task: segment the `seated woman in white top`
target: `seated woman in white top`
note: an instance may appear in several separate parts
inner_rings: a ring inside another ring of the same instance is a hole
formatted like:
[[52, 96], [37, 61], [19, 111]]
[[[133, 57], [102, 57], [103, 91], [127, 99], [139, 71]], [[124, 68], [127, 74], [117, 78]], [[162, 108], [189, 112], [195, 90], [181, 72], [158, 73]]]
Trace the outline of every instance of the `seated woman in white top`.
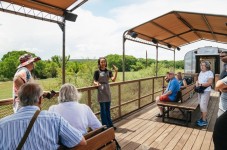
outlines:
[[102, 126], [100, 122], [90, 108], [90, 107], [85, 104], [81, 104], [77, 101], [80, 99], [81, 95], [78, 91], [74, 85], [70, 84], [63, 84], [59, 92], [59, 96], [58, 99], [59, 103], [58, 105], [54, 105], [49, 108], [49, 111], [54, 112], [59, 114], [71, 124], [69, 125], [71, 125], [77, 129], [83, 133], [81, 134], [86, 134], [87, 132], [87, 128], [89, 127], [93, 130], [101, 127]]

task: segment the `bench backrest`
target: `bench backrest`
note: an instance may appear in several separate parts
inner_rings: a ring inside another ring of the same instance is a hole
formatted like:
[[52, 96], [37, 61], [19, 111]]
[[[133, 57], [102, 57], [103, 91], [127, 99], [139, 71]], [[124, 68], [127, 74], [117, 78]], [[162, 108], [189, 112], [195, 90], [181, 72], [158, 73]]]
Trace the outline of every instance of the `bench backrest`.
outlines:
[[182, 90], [181, 91], [182, 95], [182, 99], [181, 102], [184, 102], [191, 98], [194, 92], [194, 89], [195, 83], [193, 83], [189, 85], [188, 84], [187, 88], [186, 88]]
[[92, 131], [84, 136], [87, 142], [87, 145], [83, 146], [78, 146], [73, 149], [76, 150], [95, 150], [99, 149], [106, 150], [115, 150], [116, 148], [116, 144], [114, 140], [115, 138], [114, 128], [110, 128], [106, 129], [105, 127], [100, 127], [102, 128]]

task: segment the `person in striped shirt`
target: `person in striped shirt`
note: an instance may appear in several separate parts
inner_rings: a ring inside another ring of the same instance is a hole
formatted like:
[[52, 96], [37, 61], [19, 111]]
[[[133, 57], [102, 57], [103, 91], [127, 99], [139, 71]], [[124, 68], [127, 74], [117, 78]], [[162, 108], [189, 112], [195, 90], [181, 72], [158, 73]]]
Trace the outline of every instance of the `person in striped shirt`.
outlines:
[[[58, 149], [60, 144], [70, 148], [76, 147], [74, 146], [78, 145], [86, 145], [86, 141], [83, 136], [81, 132], [74, 128], [64, 119], [60, 116], [54, 113], [49, 112], [43, 109], [38, 116], [22, 148], [22, 149], [27, 150], [31, 150]], [[18, 96], [20, 103], [21, 108], [16, 113], [1, 119], [0, 120], [0, 138], [1, 136], [0, 145], [0, 149], [12, 150], [17, 148], [29, 124], [31, 119], [36, 111], [41, 109], [41, 105], [43, 92], [41, 88], [38, 84], [34, 83], [24, 83], [20, 88], [18, 92]]]

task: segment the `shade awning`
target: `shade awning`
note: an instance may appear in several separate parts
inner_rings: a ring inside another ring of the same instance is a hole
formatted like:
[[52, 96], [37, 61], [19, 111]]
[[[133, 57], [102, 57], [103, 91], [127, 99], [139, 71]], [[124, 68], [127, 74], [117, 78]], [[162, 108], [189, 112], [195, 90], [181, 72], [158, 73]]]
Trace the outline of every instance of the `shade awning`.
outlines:
[[[64, 19], [71, 21], [75, 21], [77, 15], [72, 13], [71, 12], [82, 5], [83, 4], [89, 0], [1, 0], [0, 3], [0, 11], [6, 12], [32, 18], [58, 23], [62, 24]], [[74, 7], [72, 8], [69, 7]]]
[[22, 6], [23, 6], [34, 9], [53, 14], [58, 16], [62, 16], [65, 10], [70, 6], [78, 0], [1, 0], [3, 1], [15, 4]]
[[156, 40], [159, 44], [174, 48], [180, 47], [194, 42], [202, 40], [206, 40], [224, 43], [227, 43], [227, 16], [223, 15], [208, 14], [200, 13], [187, 12], [177, 11], [172, 11], [168, 13], [137, 26], [128, 30], [126, 36], [134, 34], [136, 38], [148, 41]]

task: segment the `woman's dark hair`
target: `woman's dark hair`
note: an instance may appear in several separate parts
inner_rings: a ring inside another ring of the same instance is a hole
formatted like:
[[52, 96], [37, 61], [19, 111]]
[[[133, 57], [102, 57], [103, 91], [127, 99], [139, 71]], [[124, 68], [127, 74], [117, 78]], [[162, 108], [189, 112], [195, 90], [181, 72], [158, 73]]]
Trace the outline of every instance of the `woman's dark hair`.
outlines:
[[100, 63], [101, 59], [104, 59], [106, 62], [106, 66], [104, 67], [107, 67], [107, 61], [105, 57], [100, 57], [98, 60], [98, 67], [100, 70]]

